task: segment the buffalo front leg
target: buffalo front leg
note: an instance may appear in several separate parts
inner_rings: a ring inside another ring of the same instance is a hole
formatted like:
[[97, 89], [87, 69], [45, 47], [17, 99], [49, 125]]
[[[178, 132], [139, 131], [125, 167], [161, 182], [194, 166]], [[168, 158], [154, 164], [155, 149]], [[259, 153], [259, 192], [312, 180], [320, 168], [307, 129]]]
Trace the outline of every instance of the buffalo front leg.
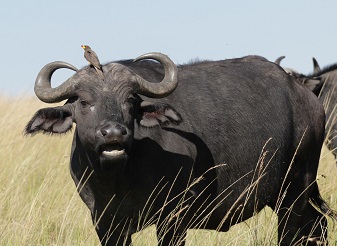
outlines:
[[131, 245], [131, 235], [132, 219], [123, 219], [119, 220], [119, 224], [118, 222], [114, 223], [112, 218], [109, 216], [103, 216], [97, 221], [93, 219], [96, 231], [102, 246], [127, 246]]
[[112, 228], [114, 227], [109, 228], [101, 227], [98, 224], [96, 227], [96, 231], [102, 246], [127, 246], [131, 245], [131, 234], [118, 230]]
[[187, 230], [185, 229], [180, 228], [177, 226], [177, 222], [167, 222], [167, 220], [163, 221], [161, 221], [156, 225], [157, 233], [158, 245], [163, 246], [184, 246], [186, 238]]

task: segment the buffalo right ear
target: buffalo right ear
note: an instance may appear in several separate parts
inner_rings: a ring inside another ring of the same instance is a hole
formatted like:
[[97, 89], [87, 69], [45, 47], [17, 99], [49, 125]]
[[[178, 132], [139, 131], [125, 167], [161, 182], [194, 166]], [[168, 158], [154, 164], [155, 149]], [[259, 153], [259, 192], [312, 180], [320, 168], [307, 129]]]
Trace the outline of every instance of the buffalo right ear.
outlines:
[[39, 132], [46, 134], [51, 134], [55, 133], [59, 134], [68, 132], [72, 127], [73, 120], [72, 119], [72, 113], [62, 107], [57, 107], [53, 108], [44, 108], [37, 111], [31, 120], [30, 120], [25, 129], [25, 134], [31, 134], [33, 135]]
[[140, 105], [140, 108], [138, 116], [138, 122], [141, 126], [146, 127], [164, 126], [169, 125], [178, 125], [182, 122], [182, 118], [178, 112], [171, 106], [165, 103], [161, 103], [157, 102], [156, 103], [144, 101], [142, 101]]

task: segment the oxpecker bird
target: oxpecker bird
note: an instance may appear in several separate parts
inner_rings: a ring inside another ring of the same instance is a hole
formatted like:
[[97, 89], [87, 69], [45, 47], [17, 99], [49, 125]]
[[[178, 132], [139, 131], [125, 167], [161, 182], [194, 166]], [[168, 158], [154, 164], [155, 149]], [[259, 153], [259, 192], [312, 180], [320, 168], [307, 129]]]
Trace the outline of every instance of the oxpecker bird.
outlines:
[[81, 45], [85, 52], [84, 53], [84, 58], [94, 67], [98, 74], [101, 79], [104, 80], [103, 70], [102, 69], [102, 65], [101, 65], [97, 55], [90, 47], [91, 46], [85, 45]]

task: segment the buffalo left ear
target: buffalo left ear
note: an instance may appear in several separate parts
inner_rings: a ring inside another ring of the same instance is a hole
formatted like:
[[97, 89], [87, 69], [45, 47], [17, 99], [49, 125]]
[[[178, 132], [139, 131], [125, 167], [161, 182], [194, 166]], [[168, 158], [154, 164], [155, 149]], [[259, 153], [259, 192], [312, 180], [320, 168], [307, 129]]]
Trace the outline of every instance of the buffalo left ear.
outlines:
[[60, 134], [65, 133], [71, 130], [73, 121], [71, 112], [67, 110], [62, 107], [57, 107], [53, 108], [44, 108], [37, 111], [31, 120], [30, 120], [25, 129], [25, 134], [29, 134], [33, 135], [39, 132], [47, 134]]
[[137, 120], [140, 125], [145, 127], [164, 126], [172, 124], [177, 125], [181, 123], [182, 119], [180, 115], [174, 108], [167, 104], [161, 103], [156, 103], [144, 101], [143, 100], [140, 104], [140, 108], [139, 108]]

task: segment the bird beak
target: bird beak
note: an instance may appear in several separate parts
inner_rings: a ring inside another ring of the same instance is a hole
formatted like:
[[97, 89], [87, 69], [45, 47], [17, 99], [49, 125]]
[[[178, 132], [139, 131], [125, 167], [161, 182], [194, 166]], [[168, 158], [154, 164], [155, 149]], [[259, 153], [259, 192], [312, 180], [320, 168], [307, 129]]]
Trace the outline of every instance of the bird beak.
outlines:
[[84, 50], [86, 47], [85, 45], [81, 45], [81, 46]]

